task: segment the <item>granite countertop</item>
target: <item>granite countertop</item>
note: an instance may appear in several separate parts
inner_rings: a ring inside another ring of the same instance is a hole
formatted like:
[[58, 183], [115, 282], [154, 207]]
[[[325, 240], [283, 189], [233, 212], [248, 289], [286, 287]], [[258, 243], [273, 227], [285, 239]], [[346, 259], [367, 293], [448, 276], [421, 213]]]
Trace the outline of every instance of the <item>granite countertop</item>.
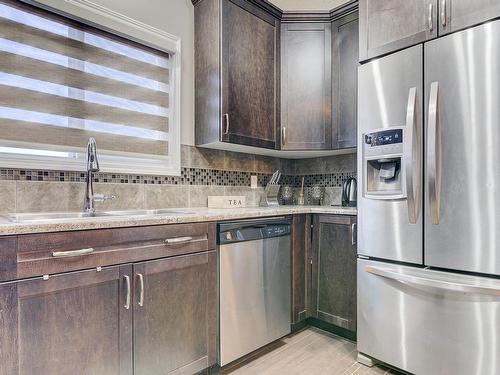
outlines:
[[22, 234], [67, 231], [97, 229], [153, 225], [231, 220], [240, 219], [278, 216], [296, 214], [310, 214], [315, 213], [353, 215], [357, 214], [357, 208], [333, 206], [281, 206], [277, 207], [260, 207], [229, 209], [187, 208], [171, 209], [171, 213], [159, 215], [121, 216], [114, 216], [71, 219], [55, 219], [33, 222], [11, 222], [8, 218], [0, 216], [0, 236]]

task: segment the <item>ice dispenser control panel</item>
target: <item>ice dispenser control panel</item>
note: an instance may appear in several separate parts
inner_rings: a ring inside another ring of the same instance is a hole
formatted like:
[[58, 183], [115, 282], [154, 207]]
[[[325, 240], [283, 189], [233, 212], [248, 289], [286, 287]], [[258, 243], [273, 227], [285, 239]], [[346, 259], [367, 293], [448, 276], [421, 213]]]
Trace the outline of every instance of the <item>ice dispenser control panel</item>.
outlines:
[[378, 132], [367, 134], [365, 136], [365, 143], [371, 146], [371, 147], [376, 146], [380, 146], [392, 144], [402, 143], [403, 139], [403, 133], [402, 129], [394, 129], [392, 130], [386, 130]]
[[403, 154], [404, 150], [404, 127], [393, 127], [391, 128], [377, 129], [370, 133], [365, 133], [363, 141], [363, 190], [365, 198], [378, 199], [400, 199], [406, 197], [404, 178]]
[[379, 157], [385, 155], [402, 154], [403, 150], [404, 130], [400, 127], [394, 128], [378, 130], [364, 135], [364, 151], [365, 157]]

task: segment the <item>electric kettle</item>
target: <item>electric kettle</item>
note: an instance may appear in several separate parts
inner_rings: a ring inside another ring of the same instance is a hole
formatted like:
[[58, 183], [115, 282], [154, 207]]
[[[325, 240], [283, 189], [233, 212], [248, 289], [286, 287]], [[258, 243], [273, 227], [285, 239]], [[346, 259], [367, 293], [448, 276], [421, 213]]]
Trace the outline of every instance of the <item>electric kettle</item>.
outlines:
[[342, 188], [342, 206], [352, 207], [356, 207], [357, 203], [357, 183], [356, 179], [351, 177], [344, 181]]

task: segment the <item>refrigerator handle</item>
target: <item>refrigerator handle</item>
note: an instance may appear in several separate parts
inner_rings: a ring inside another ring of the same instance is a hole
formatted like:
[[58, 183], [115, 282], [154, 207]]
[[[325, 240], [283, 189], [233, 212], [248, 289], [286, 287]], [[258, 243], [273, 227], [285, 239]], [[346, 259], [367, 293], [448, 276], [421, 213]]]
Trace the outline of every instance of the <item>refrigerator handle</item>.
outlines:
[[421, 199], [421, 171], [422, 167], [421, 162], [421, 148], [422, 150], [421, 139], [420, 120], [417, 111], [417, 87], [412, 87], [409, 91], [407, 110], [405, 136], [405, 155], [404, 159], [406, 175], [406, 184], [407, 198], [408, 216], [410, 224], [416, 224], [420, 213]]
[[481, 294], [492, 296], [500, 296], [500, 288], [492, 285], [484, 284], [474, 284], [436, 279], [430, 277], [401, 273], [395, 270], [383, 267], [371, 266], [365, 266], [365, 272], [366, 272], [402, 283], [418, 286], [430, 287], [443, 290], [462, 293]]
[[427, 161], [429, 198], [429, 205], [432, 224], [437, 225], [440, 221], [440, 206], [441, 184], [442, 184], [441, 177], [442, 151], [441, 153], [441, 132], [439, 116], [439, 83], [436, 82], [431, 83], [430, 92], [428, 116]]

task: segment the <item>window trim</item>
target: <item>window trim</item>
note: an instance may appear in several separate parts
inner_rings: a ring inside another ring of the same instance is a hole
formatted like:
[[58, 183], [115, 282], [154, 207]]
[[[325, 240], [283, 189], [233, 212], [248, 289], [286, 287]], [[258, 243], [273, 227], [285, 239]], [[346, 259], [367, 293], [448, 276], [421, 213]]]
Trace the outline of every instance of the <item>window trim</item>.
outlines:
[[[179, 176], [181, 172], [181, 65], [182, 58], [181, 45], [181, 38], [169, 33], [87, 0], [40, 0], [36, 1], [28, 0], [21, 0], [24, 2], [102, 30], [149, 47], [168, 53], [170, 61], [170, 79], [169, 146], [169, 166], [160, 170], [139, 170], [125, 166], [110, 167], [105, 154], [101, 154], [101, 171], [113, 173], [163, 175]], [[0, 157], [0, 166], [11, 168], [31, 169], [36, 168], [58, 170], [81, 171], [85, 168], [74, 160], [59, 160], [52, 158], [40, 157], [32, 158], [21, 156]]]

